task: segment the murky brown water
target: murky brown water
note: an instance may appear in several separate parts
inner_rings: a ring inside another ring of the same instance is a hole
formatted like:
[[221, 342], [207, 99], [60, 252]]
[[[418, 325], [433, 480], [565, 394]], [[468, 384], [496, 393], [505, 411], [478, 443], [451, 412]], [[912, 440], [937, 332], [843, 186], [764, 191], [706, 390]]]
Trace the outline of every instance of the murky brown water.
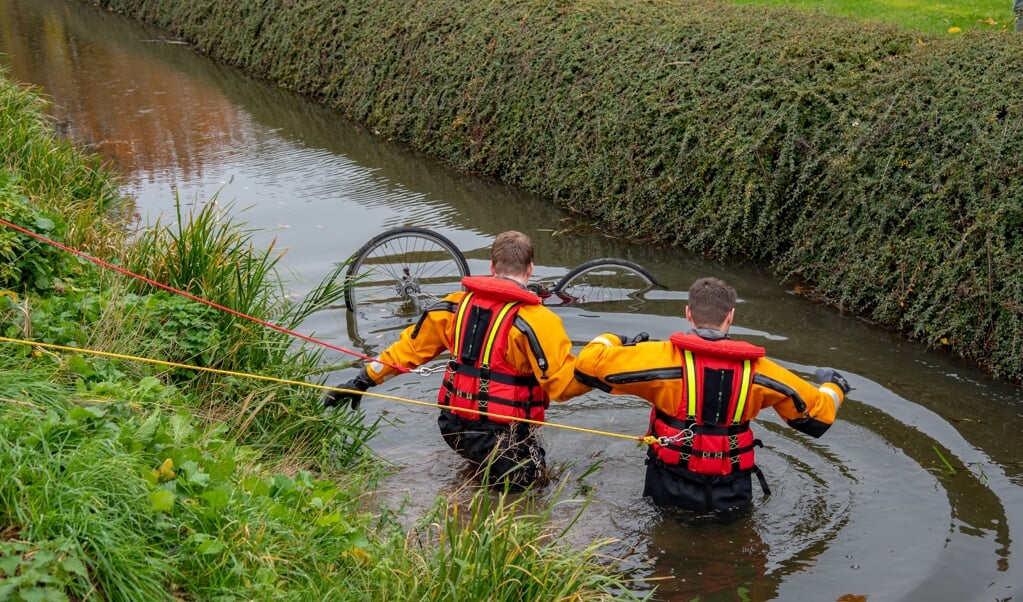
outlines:
[[[786, 366], [805, 374], [829, 365], [845, 373], [855, 388], [832, 430], [816, 441], [784, 427], [772, 413], [761, 416], [757, 433], [766, 446], [757, 455], [775, 493], [758, 499], [750, 516], [726, 526], [658, 510], [641, 499], [644, 451], [628, 439], [546, 427], [547, 452], [564, 485], [558, 519], [582, 512], [569, 537], [580, 543], [613, 537], [609, 552], [623, 557], [640, 590], [659, 585], [658, 600], [1023, 600], [1023, 570], [1014, 537], [1023, 532], [1022, 393], [1016, 388], [993, 382], [971, 367], [794, 295], [768, 274], [747, 266], [713, 264], [630, 241], [604, 237], [544, 201], [494, 183], [455, 174], [430, 160], [383, 142], [314, 105], [211, 62], [158, 33], [72, 0], [0, 0], [0, 60], [13, 78], [36, 85], [53, 100], [63, 133], [95, 148], [125, 172], [125, 190], [138, 199], [141, 224], [173, 213], [176, 197], [188, 206], [216, 198], [259, 232], [256, 239], [286, 248], [289, 286], [298, 296], [378, 231], [400, 224], [437, 229], [473, 257], [482, 257], [494, 234], [510, 228], [530, 233], [538, 249], [538, 277], [552, 277], [585, 260], [602, 256], [627, 257], [647, 266], [669, 290], [621, 313], [556, 309], [579, 345], [602, 332], [648, 332], [661, 339], [681, 327], [682, 294], [694, 277], [715, 273], [736, 284], [742, 298], [733, 333], [763, 346]], [[367, 416], [384, 416], [388, 425], [374, 447], [397, 465], [385, 495], [395, 503], [407, 498], [411, 515], [431, 504], [436, 493], [455, 491], [465, 485], [464, 465], [440, 440], [430, 408], [366, 398]], [[550, 422], [638, 437], [646, 429], [647, 407], [643, 401], [593, 393], [552, 408]], [[424, 401], [433, 400], [438, 378], [407, 375], [374, 391]], [[310, 333], [341, 346], [350, 346], [344, 310], [322, 312], [307, 326]], [[485, 270], [485, 260], [475, 259], [473, 271]]]

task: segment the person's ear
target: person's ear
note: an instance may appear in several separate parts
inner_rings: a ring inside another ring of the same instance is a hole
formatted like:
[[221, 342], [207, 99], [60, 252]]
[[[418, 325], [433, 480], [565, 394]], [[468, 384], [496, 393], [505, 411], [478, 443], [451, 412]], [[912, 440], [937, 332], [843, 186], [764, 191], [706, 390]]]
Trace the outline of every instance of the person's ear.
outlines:
[[726, 317], [724, 325], [726, 330], [733, 322], [734, 318], [735, 308], [733, 307], [729, 312]]
[[491, 261], [490, 266], [490, 275], [492, 276], [496, 276], [496, 272], [494, 268], [494, 265]]
[[685, 317], [691, 324], [693, 321], [690, 308], [687, 304], [685, 307]]

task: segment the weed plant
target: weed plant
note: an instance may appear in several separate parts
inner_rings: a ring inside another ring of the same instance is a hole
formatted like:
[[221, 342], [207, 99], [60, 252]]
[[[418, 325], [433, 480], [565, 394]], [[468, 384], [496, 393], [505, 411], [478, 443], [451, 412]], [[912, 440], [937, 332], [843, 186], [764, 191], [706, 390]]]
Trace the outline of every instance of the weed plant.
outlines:
[[[5, 226], [0, 229], [0, 289], [20, 294], [45, 292], [64, 287], [63, 279], [85, 269], [74, 257], [23, 233]], [[67, 229], [60, 216], [52, 212], [45, 211], [32, 204], [24, 193], [25, 184], [19, 176], [5, 170], [0, 170], [0, 214], [7, 222], [63, 243]]]
[[[0, 573], [12, 599], [31, 599], [32, 592], [49, 592], [51, 600], [66, 591], [77, 599], [166, 600], [182, 596], [205, 600], [234, 596], [244, 599], [306, 599], [324, 587], [324, 574], [354, 547], [367, 548], [376, 525], [374, 516], [358, 511], [358, 498], [366, 488], [358, 473], [338, 482], [313, 478], [307, 471], [289, 475], [259, 473], [260, 452], [225, 438], [228, 428], [199, 421], [188, 408], [195, 402], [149, 377], [134, 385], [125, 382], [75, 389], [38, 383], [63, 381], [61, 364], [48, 359], [19, 366], [8, 363], [0, 372], [0, 492], [0, 512], [5, 542], [0, 547]], [[50, 565], [38, 566], [36, 558], [41, 550], [56, 555]], [[13, 578], [33, 574], [32, 580]]]
[[[447, 600], [480, 600], [516, 602], [523, 600], [595, 601], [602, 600], [636, 600], [641, 598], [626, 588], [627, 583], [613, 572], [618, 560], [602, 556], [600, 550], [611, 541], [595, 541], [583, 549], [574, 549], [560, 539], [563, 535], [550, 516], [556, 502], [544, 503], [538, 512], [530, 509], [532, 494], [496, 493], [487, 489], [456, 491], [437, 501], [433, 509], [407, 535], [404, 544], [405, 553], [375, 560], [357, 578], [364, 580], [389, 599], [442, 601]], [[559, 500], [564, 494], [559, 487], [550, 499]]]
[[[185, 214], [178, 202], [177, 221], [169, 225], [157, 224], [139, 233], [124, 262], [127, 270], [237, 313], [230, 313], [171, 293], [155, 291], [152, 286], [135, 280], [128, 287], [132, 295], [145, 295], [146, 301], [140, 312], [131, 312], [137, 333], [130, 339], [142, 342], [140, 354], [186, 364], [302, 382], [320, 370], [323, 350], [310, 345], [297, 345], [295, 337], [240, 315], [261, 320], [287, 330], [296, 330], [313, 313], [338, 302], [344, 295], [340, 276], [345, 266], [337, 266], [297, 304], [289, 299], [276, 269], [281, 256], [271, 247], [261, 250], [252, 244], [252, 232], [233, 219], [230, 206], [220, 207], [215, 199]], [[199, 375], [190, 384], [202, 393], [202, 406], [210, 419], [232, 425], [234, 436], [261, 447], [272, 447], [289, 456], [284, 463], [301, 465], [322, 454], [322, 441], [329, 441], [333, 457], [355, 458], [352, 451], [368, 438], [358, 430], [336, 430], [337, 420], [325, 420], [314, 413], [320, 396], [314, 391], [237, 377]]]

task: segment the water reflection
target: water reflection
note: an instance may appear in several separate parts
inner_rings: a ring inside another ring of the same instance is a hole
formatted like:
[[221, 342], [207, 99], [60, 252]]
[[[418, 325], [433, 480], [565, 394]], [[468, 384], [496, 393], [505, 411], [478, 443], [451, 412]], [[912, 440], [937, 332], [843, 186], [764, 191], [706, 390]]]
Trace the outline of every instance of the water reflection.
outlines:
[[[740, 298], [733, 334], [763, 347], [786, 367], [809, 377], [819, 365], [842, 370], [855, 388], [832, 429], [818, 441], [795, 433], [768, 411], [758, 419], [757, 431], [766, 446], [757, 456], [770, 481], [774, 495], [756, 498], [751, 514], [730, 524], [696, 521], [654, 508], [641, 498], [645, 452], [633, 439], [646, 431], [650, 408], [642, 400], [591, 394], [551, 408], [544, 443], [566, 500], [554, 518], [568, 524], [586, 499], [588, 503], [568, 537], [582, 545], [610, 537], [618, 541], [609, 552], [621, 557], [641, 589], [656, 586], [662, 600], [1023, 600], [1023, 575], [1013, 535], [1023, 532], [1023, 478], [1019, 433], [1023, 427], [1023, 396], [1017, 388], [994, 382], [968, 365], [790, 293], [761, 267], [707, 262], [667, 249], [604, 235], [547, 202], [486, 180], [460, 175], [344, 121], [322, 108], [207, 60], [155, 32], [79, 2], [60, 0], [0, 0], [0, 58], [14, 78], [40, 86], [53, 101], [64, 133], [96, 148], [125, 172], [125, 187], [137, 197], [143, 220], [173, 211], [176, 192], [184, 202], [236, 202], [239, 217], [288, 250], [289, 287], [297, 296], [375, 234], [396, 225], [436, 228], [467, 254], [474, 274], [485, 271], [490, 240], [500, 231], [517, 228], [531, 235], [537, 247], [536, 278], [556, 280], [572, 267], [595, 257], [622, 256], [648, 267], [667, 288], [648, 291], [626, 309], [612, 305], [555, 308], [579, 346], [602, 332], [647, 333], [659, 339], [682, 327], [683, 292], [695, 277], [715, 274], [736, 285]], [[453, 495], [465, 486], [464, 463], [441, 442], [434, 410], [366, 396], [363, 404], [369, 420], [380, 415], [388, 426], [374, 448], [396, 468], [380, 494], [413, 517], [430, 506], [438, 492]], [[320, 312], [303, 330], [340, 346], [372, 344], [353, 341], [344, 308]], [[401, 376], [373, 391], [426, 402], [434, 400], [440, 377]], [[545, 499], [559, 490], [554, 486], [534, 494]], [[559, 429], [557, 423], [594, 431]]]

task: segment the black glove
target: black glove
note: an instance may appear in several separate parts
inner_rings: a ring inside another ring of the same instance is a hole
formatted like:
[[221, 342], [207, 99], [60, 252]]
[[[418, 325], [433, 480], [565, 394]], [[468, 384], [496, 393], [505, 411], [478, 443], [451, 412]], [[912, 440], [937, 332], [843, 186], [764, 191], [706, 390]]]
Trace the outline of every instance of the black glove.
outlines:
[[649, 340], [649, 335], [645, 332], [641, 332], [631, 339], [629, 337], [622, 335], [617, 335], [620, 339], [623, 346], [630, 346], [642, 342]]
[[829, 382], [837, 385], [844, 395], [847, 395], [852, 389], [845, 377], [836, 371], [830, 368], [820, 368], [815, 371], [815, 377], [820, 384]]
[[[356, 410], [361, 403], [362, 397], [361, 393], [357, 393], [331, 390], [327, 392], [322, 399], [322, 403], [325, 408], [329, 408], [342, 404], [350, 404], [352, 410]], [[369, 376], [365, 367], [363, 367], [356, 377], [338, 386], [339, 389], [343, 389], [365, 391], [375, 384]]]

